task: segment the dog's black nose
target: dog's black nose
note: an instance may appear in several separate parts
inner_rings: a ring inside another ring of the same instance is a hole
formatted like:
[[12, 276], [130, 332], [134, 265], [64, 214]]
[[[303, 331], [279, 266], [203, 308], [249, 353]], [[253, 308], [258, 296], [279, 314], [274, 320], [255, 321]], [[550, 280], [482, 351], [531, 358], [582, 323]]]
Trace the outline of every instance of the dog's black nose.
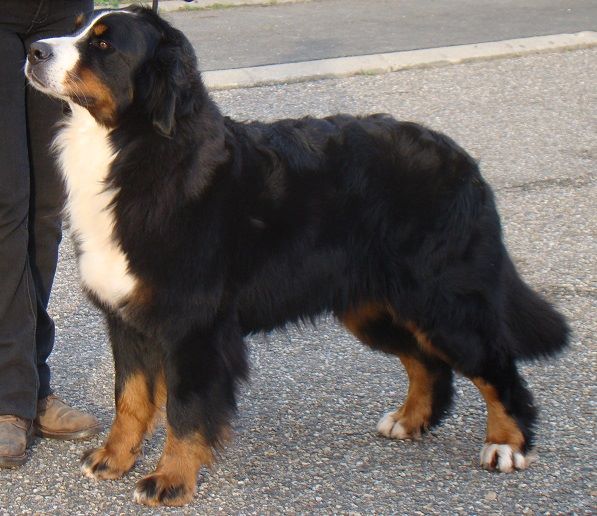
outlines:
[[30, 47], [28, 53], [28, 59], [31, 64], [36, 64], [40, 62], [45, 61], [52, 56], [52, 48], [49, 44], [42, 42], [34, 42]]

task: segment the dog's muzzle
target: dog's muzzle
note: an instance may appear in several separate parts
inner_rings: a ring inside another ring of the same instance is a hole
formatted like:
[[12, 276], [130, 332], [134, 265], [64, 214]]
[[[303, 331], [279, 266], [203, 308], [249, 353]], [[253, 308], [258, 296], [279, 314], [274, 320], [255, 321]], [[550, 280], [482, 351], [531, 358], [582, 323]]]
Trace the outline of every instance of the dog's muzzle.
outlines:
[[25, 75], [36, 88], [50, 94], [49, 87], [50, 82], [48, 75], [49, 64], [54, 61], [55, 54], [51, 45], [42, 41], [32, 43], [28, 50], [27, 57], [27, 62], [25, 68]]

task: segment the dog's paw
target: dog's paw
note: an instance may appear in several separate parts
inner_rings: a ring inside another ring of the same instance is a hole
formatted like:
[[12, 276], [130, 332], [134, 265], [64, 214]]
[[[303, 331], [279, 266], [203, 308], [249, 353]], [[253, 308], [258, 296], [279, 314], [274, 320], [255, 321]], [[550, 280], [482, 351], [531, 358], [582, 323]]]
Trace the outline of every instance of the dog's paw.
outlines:
[[518, 450], [507, 444], [487, 443], [483, 446], [480, 455], [480, 463], [482, 467], [488, 470], [498, 471], [508, 473], [518, 470], [526, 469], [532, 461], [531, 456], [526, 456]]
[[105, 447], [87, 450], [81, 458], [81, 471], [87, 477], [101, 480], [112, 479], [116, 479], [121, 477], [133, 467], [135, 460], [135, 456], [121, 457], [107, 451]]
[[377, 429], [378, 433], [388, 438], [401, 440], [408, 439], [414, 439], [420, 437], [421, 432], [421, 428], [409, 429], [400, 421], [400, 415], [398, 410], [394, 412], [390, 412], [384, 415], [377, 424]]
[[155, 473], [142, 479], [137, 483], [134, 494], [134, 501], [140, 504], [151, 506], [158, 506], [162, 505], [173, 506], [181, 506], [187, 504], [192, 500], [195, 490], [195, 484], [180, 476], [169, 475], [162, 473]]

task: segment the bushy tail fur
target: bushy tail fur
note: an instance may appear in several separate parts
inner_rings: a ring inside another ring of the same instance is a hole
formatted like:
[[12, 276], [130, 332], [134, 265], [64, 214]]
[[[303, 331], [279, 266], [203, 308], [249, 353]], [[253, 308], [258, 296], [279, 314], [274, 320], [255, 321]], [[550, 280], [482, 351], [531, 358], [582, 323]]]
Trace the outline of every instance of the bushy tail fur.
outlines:
[[520, 277], [509, 257], [507, 257], [504, 270], [505, 300], [505, 321], [510, 353], [516, 358], [525, 359], [534, 359], [551, 356], [562, 350], [568, 345], [569, 335], [569, 328], [563, 316], [554, 309], [552, 305], [531, 289]]

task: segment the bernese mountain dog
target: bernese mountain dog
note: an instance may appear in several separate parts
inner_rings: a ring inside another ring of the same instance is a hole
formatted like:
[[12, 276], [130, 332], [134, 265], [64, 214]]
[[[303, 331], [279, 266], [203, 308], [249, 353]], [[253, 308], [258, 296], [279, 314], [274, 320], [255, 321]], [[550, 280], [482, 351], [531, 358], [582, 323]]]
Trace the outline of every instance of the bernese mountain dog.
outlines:
[[532, 397], [517, 369], [517, 361], [552, 355], [567, 345], [568, 329], [564, 318], [522, 281], [504, 245], [494, 198], [475, 161], [449, 137], [414, 123], [399, 121], [385, 114], [280, 120], [272, 123], [238, 122], [222, 115], [203, 85], [192, 46], [183, 34], [147, 8], [134, 8], [97, 12], [70, 36], [40, 40], [29, 47], [26, 75], [34, 88], [68, 102], [70, 110], [54, 144], [68, 193], [66, 208], [76, 246], [82, 284], [89, 297], [105, 312], [115, 364], [115, 418], [104, 445], [82, 456], [83, 474], [98, 479], [117, 479], [131, 469], [160, 409], [166, 407], [167, 430], [163, 453], [155, 471], [138, 482], [133, 499], [146, 505], [183, 505], [193, 498], [199, 469], [213, 462], [214, 454], [229, 435], [239, 382], [248, 376], [245, 336], [330, 312], [366, 346], [396, 355], [405, 367], [410, 383], [403, 405], [381, 417], [377, 432], [392, 439], [412, 439], [440, 422], [451, 406], [453, 370], [473, 381], [487, 404], [487, 435], [479, 457], [482, 467], [507, 473], [528, 467], [536, 415]]

